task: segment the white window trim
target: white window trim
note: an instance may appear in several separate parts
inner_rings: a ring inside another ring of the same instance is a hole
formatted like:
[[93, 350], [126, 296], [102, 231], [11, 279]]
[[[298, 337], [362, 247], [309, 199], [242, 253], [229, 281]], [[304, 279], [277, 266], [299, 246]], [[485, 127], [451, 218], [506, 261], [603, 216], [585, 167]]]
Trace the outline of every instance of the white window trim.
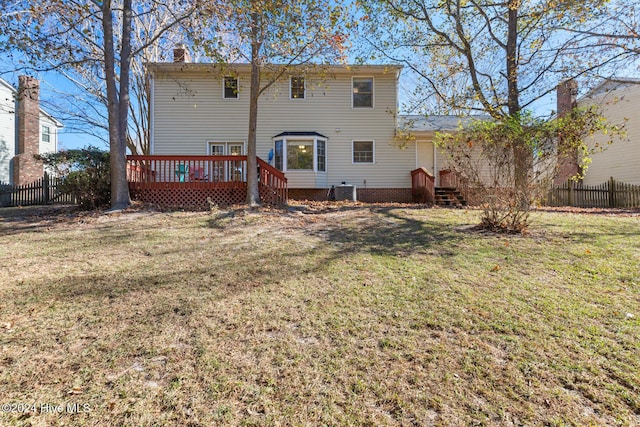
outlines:
[[[320, 138], [316, 137], [314, 141], [314, 172], [324, 174], [326, 174], [327, 170], [328, 161], [327, 149], [328, 151], [328, 139], [324, 138]], [[323, 141], [324, 143], [324, 171], [322, 171], [318, 170], [317, 153], [318, 150], [317, 145], [319, 141]]]
[[[289, 79], [289, 99], [295, 101], [301, 101], [306, 100], [307, 91], [307, 87], [306, 86], [307, 80], [305, 76], [291, 76]], [[293, 98], [292, 95], [292, 82], [293, 78], [301, 78], [303, 79], [304, 87], [304, 97], [300, 98]]]
[[[247, 148], [247, 144], [246, 140], [223, 140], [216, 139], [212, 140], [207, 140], [206, 145], [206, 154], [212, 156], [212, 146], [217, 145], [221, 145], [225, 147], [225, 152], [224, 156], [232, 156], [227, 152], [229, 145], [241, 145], [243, 150], [242, 156], [246, 156]], [[231, 173], [228, 164], [225, 164], [223, 173], [224, 175], [224, 179], [227, 180], [231, 175]], [[242, 179], [246, 181], [246, 162], [245, 167], [242, 171]]]
[[[352, 165], [371, 165], [376, 163], [376, 145], [375, 140], [371, 139], [358, 139], [356, 140], [352, 140], [351, 145], [352, 150], [351, 151], [351, 159]], [[355, 162], [354, 159], [354, 143], [357, 142], [371, 142], [372, 144], [372, 162]]]
[[[52, 126], [48, 124], [42, 124], [41, 127], [41, 136], [40, 141], [44, 143], [49, 144], [52, 142]], [[48, 141], [45, 141], [44, 138], [45, 135], [47, 135], [49, 139]], [[45, 128], [46, 128], [48, 132], [44, 132]]]
[[[325, 138], [317, 136], [301, 136], [282, 137], [273, 138], [273, 146], [274, 154], [276, 149], [275, 144], [276, 141], [282, 141], [283, 147], [282, 151], [283, 163], [283, 167], [282, 172], [295, 172], [307, 173], [312, 172], [316, 174], [320, 173], [323, 174], [327, 172], [328, 161], [328, 138]], [[287, 141], [313, 141], [313, 169], [295, 169], [289, 170], [287, 160]], [[317, 142], [320, 140], [325, 142], [325, 171], [318, 171], [317, 166]]]
[[[358, 75], [356, 76], [352, 76], [351, 79], [350, 95], [351, 99], [351, 108], [356, 110], [360, 109], [364, 110], [369, 109], [375, 109], [375, 76]], [[358, 107], [354, 106], [354, 95], [353, 91], [354, 79], [364, 79], [366, 78], [372, 80], [372, 90], [371, 97], [372, 103], [371, 107]]]
[[[240, 99], [240, 81], [239, 76], [227, 75], [223, 75], [222, 80], [222, 98], [225, 100], [236, 100]], [[233, 78], [235, 77], [237, 84], [237, 90], [236, 95], [238, 95], [234, 98], [229, 98], [225, 97], [225, 91], [226, 87], [225, 86], [225, 79], [228, 78]]]
[[[247, 151], [247, 144], [246, 140], [239, 140], [233, 141], [235, 140], [216, 139], [206, 140], [206, 151], [207, 155], [211, 155], [211, 145], [225, 145], [225, 150], [228, 145], [243, 145], [243, 154], [241, 155], [246, 155]], [[227, 154], [223, 154], [226, 156]]]

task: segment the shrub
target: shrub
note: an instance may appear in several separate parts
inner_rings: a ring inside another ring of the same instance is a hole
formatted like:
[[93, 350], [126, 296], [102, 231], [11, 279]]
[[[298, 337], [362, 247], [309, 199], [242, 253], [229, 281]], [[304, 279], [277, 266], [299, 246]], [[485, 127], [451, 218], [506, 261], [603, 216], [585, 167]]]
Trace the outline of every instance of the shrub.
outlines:
[[579, 179], [589, 163], [589, 151], [584, 138], [597, 132], [603, 132], [612, 137], [623, 132], [620, 127], [609, 125], [596, 109], [576, 109], [569, 115], [547, 121], [537, 119], [528, 114], [506, 118], [502, 121], [492, 120], [478, 120], [454, 133], [436, 134], [436, 143], [448, 157], [448, 166], [455, 174], [460, 185], [472, 192], [475, 200], [484, 209], [480, 226], [493, 231], [524, 232], [529, 224], [529, 213], [532, 206], [544, 199], [558, 172], [559, 160], [573, 157], [583, 169], [574, 179]]
[[38, 160], [41, 160], [52, 173], [63, 178], [60, 190], [74, 195], [80, 207], [88, 210], [106, 206], [110, 201], [110, 163], [109, 152], [101, 150], [96, 147], [91, 146], [81, 149], [64, 150], [54, 153], [48, 153], [35, 156]]

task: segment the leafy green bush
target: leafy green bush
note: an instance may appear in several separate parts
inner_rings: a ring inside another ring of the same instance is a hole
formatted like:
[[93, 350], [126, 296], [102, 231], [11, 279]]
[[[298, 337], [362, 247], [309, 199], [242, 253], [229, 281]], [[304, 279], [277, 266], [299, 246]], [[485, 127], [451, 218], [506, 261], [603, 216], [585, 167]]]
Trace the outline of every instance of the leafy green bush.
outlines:
[[109, 152], [101, 150], [96, 147], [90, 146], [82, 149], [63, 150], [56, 153], [48, 153], [35, 156], [40, 161], [54, 174], [63, 178], [63, 183], [60, 190], [74, 195], [80, 207], [88, 210], [106, 206], [110, 201], [110, 163]]

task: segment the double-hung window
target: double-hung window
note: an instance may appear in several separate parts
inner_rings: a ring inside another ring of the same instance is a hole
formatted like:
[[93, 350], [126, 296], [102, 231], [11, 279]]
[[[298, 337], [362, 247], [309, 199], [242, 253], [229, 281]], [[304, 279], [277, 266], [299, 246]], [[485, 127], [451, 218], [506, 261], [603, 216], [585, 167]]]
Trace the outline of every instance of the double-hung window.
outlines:
[[290, 99], [305, 99], [305, 81], [304, 77], [290, 77]]
[[374, 163], [375, 159], [374, 152], [374, 141], [352, 141], [352, 162], [355, 164], [370, 164]]
[[233, 76], [225, 76], [223, 79], [223, 99], [238, 99], [238, 78]]
[[50, 142], [51, 140], [51, 130], [49, 126], [43, 125], [41, 131], [41, 136], [42, 142]]
[[374, 81], [373, 77], [353, 77], [352, 82], [353, 95], [352, 98], [352, 104], [353, 108], [373, 108], [374, 85]]

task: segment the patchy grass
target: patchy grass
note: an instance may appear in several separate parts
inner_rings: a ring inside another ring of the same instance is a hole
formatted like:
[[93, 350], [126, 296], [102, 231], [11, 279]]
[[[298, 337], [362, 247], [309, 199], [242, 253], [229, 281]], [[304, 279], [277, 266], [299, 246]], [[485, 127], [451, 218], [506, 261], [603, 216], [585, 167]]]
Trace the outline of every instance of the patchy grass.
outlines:
[[[528, 237], [476, 233], [477, 212], [393, 206], [342, 205], [338, 208], [312, 206], [302, 212], [221, 210], [210, 213], [169, 213], [133, 212], [109, 216], [56, 213], [35, 217], [30, 210], [0, 209], [0, 403], [15, 404], [13, 413], [0, 413], [0, 425], [49, 426], [67, 425], [196, 426], [225, 425], [549, 425], [640, 425], [640, 217], [538, 212], [534, 228]], [[81, 413], [65, 406], [76, 402]], [[16, 404], [36, 404], [22, 409]]]

